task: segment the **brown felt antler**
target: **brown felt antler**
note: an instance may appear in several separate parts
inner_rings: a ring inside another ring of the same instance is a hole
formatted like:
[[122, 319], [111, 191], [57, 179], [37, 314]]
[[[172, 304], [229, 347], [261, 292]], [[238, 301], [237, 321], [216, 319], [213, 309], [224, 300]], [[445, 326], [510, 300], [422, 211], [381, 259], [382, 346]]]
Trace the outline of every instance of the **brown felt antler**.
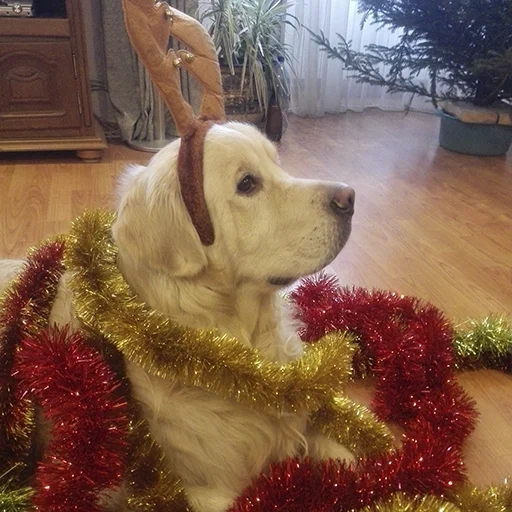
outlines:
[[[191, 107], [182, 96], [179, 68], [183, 66], [195, 76], [204, 88], [204, 95], [200, 115], [215, 120], [221, 120], [225, 118], [222, 86], [220, 69], [215, 48], [209, 35], [205, 29], [198, 21], [176, 9], [172, 9], [166, 2], [156, 2], [152, 0], [123, 0], [127, 30], [133, 46], [165, 101], [175, 121], [178, 132], [183, 137], [188, 135], [196, 120]], [[183, 43], [191, 50], [189, 51], [168, 49], [170, 35]]]
[[[170, 111], [182, 140], [178, 160], [178, 171], [183, 199], [203, 244], [210, 245], [214, 240], [213, 228], [204, 197], [203, 180], [203, 149], [206, 133], [212, 121], [222, 122], [225, 118], [221, 74], [215, 47], [208, 33], [198, 21], [176, 9], [171, 8], [167, 2], [157, 2], [153, 0], [123, 0], [126, 27], [132, 44], [163, 98]], [[199, 118], [195, 116], [191, 106], [187, 103], [182, 94], [179, 68], [185, 68], [195, 76], [202, 85], [204, 92]], [[171, 36], [185, 44], [189, 50], [178, 50], [168, 49], [169, 40]]]

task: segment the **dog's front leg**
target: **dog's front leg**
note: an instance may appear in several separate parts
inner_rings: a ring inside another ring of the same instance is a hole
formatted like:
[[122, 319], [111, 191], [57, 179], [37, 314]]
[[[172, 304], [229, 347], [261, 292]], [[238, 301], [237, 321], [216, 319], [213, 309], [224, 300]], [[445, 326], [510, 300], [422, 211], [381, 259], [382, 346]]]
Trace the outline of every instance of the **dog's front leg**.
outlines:
[[309, 432], [307, 436], [308, 446], [308, 454], [312, 459], [319, 460], [324, 460], [333, 459], [342, 460], [348, 463], [352, 462], [355, 458], [354, 454], [351, 452], [344, 446], [321, 433]]

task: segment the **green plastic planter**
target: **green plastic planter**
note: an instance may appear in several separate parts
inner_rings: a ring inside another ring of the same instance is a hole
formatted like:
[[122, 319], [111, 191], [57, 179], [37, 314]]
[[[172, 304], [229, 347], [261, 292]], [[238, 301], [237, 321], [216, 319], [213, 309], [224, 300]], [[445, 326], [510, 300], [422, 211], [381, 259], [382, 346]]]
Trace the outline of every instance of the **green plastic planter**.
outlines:
[[485, 156], [500, 156], [506, 154], [512, 143], [512, 127], [501, 125], [480, 124], [466, 123], [461, 121], [454, 116], [442, 110], [437, 112], [441, 119], [439, 139], [440, 146], [451, 151], [470, 155]]

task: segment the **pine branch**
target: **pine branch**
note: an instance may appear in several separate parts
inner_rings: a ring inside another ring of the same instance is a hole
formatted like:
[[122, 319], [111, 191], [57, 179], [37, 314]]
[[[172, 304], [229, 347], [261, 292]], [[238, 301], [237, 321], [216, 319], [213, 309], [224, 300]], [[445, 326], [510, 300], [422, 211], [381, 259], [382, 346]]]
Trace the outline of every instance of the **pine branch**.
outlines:
[[[437, 98], [461, 99], [482, 105], [488, 105], [500, 100], [512, 100], [512, 6], [512, 0], [359, 0], [359, 9], [362, 14], [362, 25], [369, 23], [400, 32], [397, 44], [390, 47], [369, 44], [361, 53], [354, 50], [351, 43], [340, 36], [337, 44], [332, 44], [323, 33], [315, 34], [310, 31], [314, 40], [329, 58], [341, 60], [348, 71], [352, 71], [358, 81], [384, 86], [392, 91], [410, 92], [427, 96], [435, 102]], [[425, 71], [428, 76], [428, 87], [417, 83], [417, 77]]]
[[[344, 38], [341, 34], [337, 34], [339, 40], [337, 46], [333, 46], [323, 32], [316, 34], [308, 29], [313, 39], [319, 46], [321, 51], [325, 52], [328, 58], [342, 61], [346, 70], [355, 74], [350, 76], [360, 83], [386, 87], [387, 91], [393, 93], [404, 92], [430, 97], [430, 91], [422, 84], [414, 83], [414, 79], [417, 74], [413, 73], [408, 76], [403, 76], [403, 71], [413, 64], [408, 56], [398, 56], [393, 49], [376, 45], [370, 45], [365, 48], [366, 52], [359, 52], [352, 49], [352, 43]], [[385, 76], [378, 67], [383, 65], [390, 65], [391, 69]]]

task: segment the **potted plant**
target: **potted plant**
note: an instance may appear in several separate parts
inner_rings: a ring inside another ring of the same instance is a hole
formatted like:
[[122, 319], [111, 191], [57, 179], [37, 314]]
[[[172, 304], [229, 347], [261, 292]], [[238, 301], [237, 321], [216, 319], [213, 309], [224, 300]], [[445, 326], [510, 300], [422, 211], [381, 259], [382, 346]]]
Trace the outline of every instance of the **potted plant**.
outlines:
[[296, 27], [296, 19], [287, 12], [287, 4], [282, 0], [209, 0], [205, 9], [200, 15], [200, 20], [207, 26], [218, 52], [226, 98], [226, 111], [230, 118], [234, 118], [251, 121], [257, 123], [262, 120], [269, 107], [271, 100], [279, 102], [280, 96], [278, 92], [284, 86], [277, 63], [281, 61], [291, 62], [291, 53], [288, 46], [283, 41], [281, 35], [285, 25]]
[[[389, 92], [407, 92], [429, 97], [438, 109], [441, 117], [440, 146], [459, 152], [480, 155], [497, 155], [506, 153], [512, 141], [512, 0], [359, 0], [359, 9], [364, 14], [363, 24], [369, 19], [381, 26], [401, 31], [398, 42], [393, 46], [367, 45], [364, 52], [353, 51], [351, 43], [338, 34], [339, 41], [333, 46], [323, 33], [313, 35], [314, 39], [330, 58], [340, 59], [347, 70], [352, 72], [358, 81], [386, 87]], [[418, 76], [426, 71], [428, 75], [427, 85], [418, 80]]]

